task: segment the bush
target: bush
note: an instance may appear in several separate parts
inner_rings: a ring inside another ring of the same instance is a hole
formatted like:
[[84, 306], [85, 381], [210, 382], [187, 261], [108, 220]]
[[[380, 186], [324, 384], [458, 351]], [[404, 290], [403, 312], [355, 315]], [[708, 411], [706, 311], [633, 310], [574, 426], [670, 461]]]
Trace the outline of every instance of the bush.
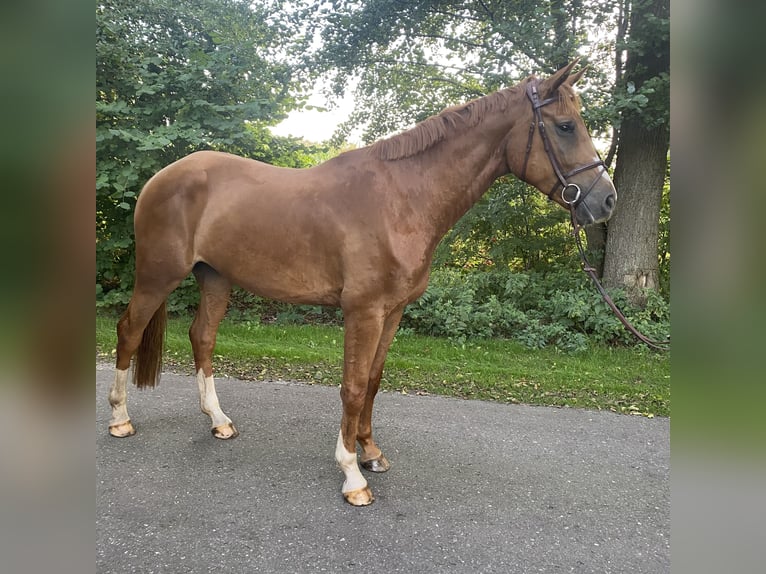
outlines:
[[[434, 271], [426, 293], [406, 309], [402, 324], [403, 328], [422, 334], [447, 337], [461, 343], [468, 338], [505, 338], [517, 340], [531, 348], [553, 346], [571, 352], [586, 349], [590, 341], [610, 345], [628, 345], [636, 343], [635, 339], [628, 333], [584, 275], [576, 271], [518, 273], [507, 271], [489, 271], [478, 273], [463, 273], [449, 268]], [[618, 306], [638, 329], [652, 338], [663, 339], [669, 331], [669, 305], [658, 293], [650, 291], [646, 307], [642, 309], [629, 304], [622, 291], [610, 293]]]

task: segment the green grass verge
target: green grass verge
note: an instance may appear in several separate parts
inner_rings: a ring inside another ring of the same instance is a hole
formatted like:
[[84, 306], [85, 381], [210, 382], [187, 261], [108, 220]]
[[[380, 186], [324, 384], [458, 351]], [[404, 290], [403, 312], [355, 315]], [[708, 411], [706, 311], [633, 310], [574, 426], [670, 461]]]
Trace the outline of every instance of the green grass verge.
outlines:
[[[430, 394], [517, 403], [588, 408], [648, 416], [670, 416], [670, 356], [645, 349], [595, 347], [586, 352], [570, 354], [551, 349], [531, 350], [513, 341], [499, 340], [469, 341], [463, 345], [444, 339], [399, 333], [391, 348], [381, 386], [385, 390], [406, 393]], [[337, 326], [286, 326], [237, 323], [227, 320], [220, 327], [214, 359], [214, 368], [219, 376], [231, 376], [249, 380], [294, 380], [318, 384], [339, 385], [342, 373], [343, 330]], [[168, 323], [165, 363], [169, 370], [193, 373], [193, 362], [187, 333], [191, 318], [171, 318]], [[114, 354], [116, 318], [98, 317], [96, 327], [98, 360], [110, 359]]]

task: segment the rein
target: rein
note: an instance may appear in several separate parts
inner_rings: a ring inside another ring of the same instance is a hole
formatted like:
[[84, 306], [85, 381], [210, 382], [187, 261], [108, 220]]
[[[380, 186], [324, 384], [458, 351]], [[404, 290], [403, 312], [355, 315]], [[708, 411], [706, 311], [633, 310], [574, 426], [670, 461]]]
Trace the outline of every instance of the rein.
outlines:
[[592, 266], [587, 258], [580, 235], [580, 230], [583, 228], [577, 224], [575, 214], [575, 207], [570, 204], [570, 218], [572, 225], [572, 233], [574, 237], [582, 263], [582, 269], [590, 278], [603, 299], [626, 329], [644, 344], [656, 350], [665, 351], [669, 350], [670, 340], [656, 341], [646, 336], [635, 328], [616, 305], [600, 282], [596, 273], [596, 269]]
[[[564, 173], [550, 143], [542, 117], [541, 108], [556, 101], [557, 97], [551, 97], [541, 101], [537, 89], [538, 82], [531, 82], [527, 85], [526, 93], [532, 105], [535, 118], [530, 126], [525, 157], [520, 179], [525, 180], [527, 166], [531, 151], [535, 131], [539, 131], [546, 153], [558, 180], [546, 195], [550, 201], [554, 193], [561, 187], [561, 200], [569, 208], [572, 231], [582, 263], [582, 269], [590, 278], [603, 299], [626, 329], [645, 345], [657, 350], [669, 350], [670, 340], [658, 341], [651, 339], [636, 329], [619, 309], [601, 284], [596, 274], [596, 270], [590, 263], [587, 258], [580, 235], [581, 226], [576, 221], [576, 209], [590, 192], [606, 170], [605, 164], [600, 158], [596, 161]], [[577, 184], [568, 182], [567, 178], [594, 168], [599, 168], [598, 175], [583, 194]], [[571, 199], [567, 199], [567, 192], [570, 188], [574, 190], [574, 194]]]

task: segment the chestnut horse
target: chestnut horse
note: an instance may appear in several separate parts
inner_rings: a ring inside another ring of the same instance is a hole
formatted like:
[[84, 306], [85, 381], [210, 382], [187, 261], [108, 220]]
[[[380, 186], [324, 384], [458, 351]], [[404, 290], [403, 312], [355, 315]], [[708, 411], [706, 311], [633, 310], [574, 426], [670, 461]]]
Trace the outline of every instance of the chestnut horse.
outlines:
[[134, 381], [138, 387], [153, 386], [159, 375], [168, 296], [192, 271], [201, 289], [201, 302], [190, 331], [202, 412], [210, 416], [215, 438], [233, 439], [239, 433], [218, 403], [211, 362], [218, 326], [227, 309], [232, 283], [261, 296], [294, 303], [340, 306], [344, 319], [344, 368], [340, 394], [343, 412], [334, 456], [345, 476], [342, 493], [351, 505], [368, 505], [374, 498], [358, 466], [356, 446], [360, 445], [360, 465], [371, 472], [385, 472], [390, 465], [372, 437], [372, 410], [387, 354], [406, 305], [424, 293], [436, 244], [498, 177], [512, 172], [572, 212], [580, 225], [608, 220], [617, 195], [582, 120], [573, 86], [583, 71], [570, 75], [574, 62], [545, 79], [527, 78], [521, 84], [446, 110], [403, 133], [361, 149], [347, 152], [308, 170], [282, 168], [223, 153], [208, 151], [196, 152], [162, 169], [146, 183], [135, 208], [136, 275], [133, 296], [117, 327], [116, 376], [108, 398], [113, 410], [108, 432], [117, 438], [135, 434], [126, 406], [128, 369], [135, 354]]

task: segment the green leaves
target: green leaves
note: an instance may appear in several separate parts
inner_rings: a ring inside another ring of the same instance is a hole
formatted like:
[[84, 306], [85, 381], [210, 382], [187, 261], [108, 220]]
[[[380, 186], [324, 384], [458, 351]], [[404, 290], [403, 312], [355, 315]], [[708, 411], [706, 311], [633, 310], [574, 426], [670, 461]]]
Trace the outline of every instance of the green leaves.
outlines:
[[279, 2], [263, 2], [256, 5], [239, 0], [199, 0], [177, 3], [160, 0], [102, 0], [96, 8], [96, 137], [97, 274], [106, 300], [121, 301], [118, 296], [106, 297], [111, 289], [129, 291], [132, 281], [132, 211], [143, 184], [162, 167], [198, 149], [218, 149], [258, 157], [267, 133], [264, 126], [276, 123], [298, 104], [292, 95], [296, 62], [289, 57], [287, 48], [296, 46], [294, 26], [280, 18]]
[[438, 248], [435, 260], [438, 265], [445, 265], [469, 269], [491, 268], [495, 269], [538, 270], [570, 264], [574, 249], [565, 212], [550, 202], [537, 190], [510, 176], [497, 181], [483, 198], [459, 221]]
[[169, 138], [154, 134], [150, 134], [143, 138], [142, 143], [135, 148], [139, 151], [149, 151], [162, 149], [170, 145], [172, 142]]
[[649, 129], [669, 122], [669, 106], [668, 108], [670, 79], [668, 73], [663, 72], [646, 80], [638, 88], [635, 81], [627, 81], [622, 89], [618, 88], [615, 92], [612, 106], [616, 117], [613, 123], [619, 128], [625, 116], [636, 116], [640, 117], [644, 125]]
[[[478, 338], [502, 338], [515, 339], [530, 348], [554, 347], [567, 352], [582, 351], [594, 343], [610, 345], [628, 345], [637, 344], [581, 273], [575, 270], [543, 273], [518, 273], [498, 270], [468, 273], [445, 269], [438, 269], [433, 272], [429, 286], [423, 296], [406, 308], [402, 326], [420, 334], [450, 338], [459, 343]], [[621, 291], [612, 294], [616, 303], [639, 329], [655, 338], [664, 339], [669, 331], [669, 305], [659, 294], [650, 291], [648, 305], [644, 308], [631, 306]]]
[[[335, 94], [344, 93], [353, 85], [357, 107], [352, 122], [367, 126], [364, 137], [368, 141], [410, 125], [443, 108], [509, 86], [531, 73], [544, 74], [552, 72], [575, 55], [576, 46], [590, 60], [613, 61], [612, 46], [588, 33], [595, 28], [603, 29], [605, 19], [613, 18], [614, 3], [574, 2], [491, 1], [458, 3], [441, 1], [407, 3], [389, 0], [339, 0], [331, 7], [306, 8], [306, 17], [313, 20], [313, 31], [322, 38], [322, 45], [307, 57], [307, 63], [330, 78]], [[594, 85], [608, 89], [609, 72], [603, 75], [596, 69], [590, 74], [600, 76]]]

